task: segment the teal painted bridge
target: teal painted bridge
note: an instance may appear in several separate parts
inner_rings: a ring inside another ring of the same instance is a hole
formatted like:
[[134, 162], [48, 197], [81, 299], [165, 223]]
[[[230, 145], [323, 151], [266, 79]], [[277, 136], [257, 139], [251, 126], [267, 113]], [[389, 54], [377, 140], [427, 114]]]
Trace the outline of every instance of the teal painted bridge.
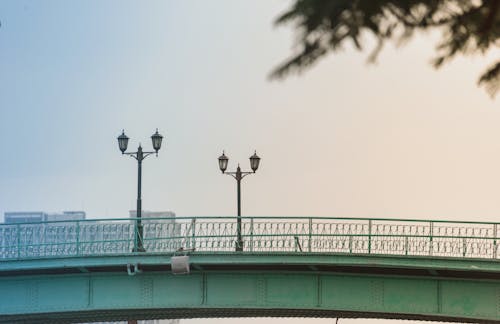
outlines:
[[58, 323], [132, 319], [221, 317], [258, 317], [267, 316], [392, 318], [481, 323], [500, 323], [500, 267], [498, 246], [500, 229], [497, 223], [374, 219], [294, 217], [244, 217], [242, 223], [243, 251], [236, 252], [237, 224], [234, 217], [181, 217], [183, 218], [143, 219], [143, 242], [146, 252], [131, 252], [135, 245], [137, 227], [134, 219], [70, 221], [0, 225], [0, 323]]

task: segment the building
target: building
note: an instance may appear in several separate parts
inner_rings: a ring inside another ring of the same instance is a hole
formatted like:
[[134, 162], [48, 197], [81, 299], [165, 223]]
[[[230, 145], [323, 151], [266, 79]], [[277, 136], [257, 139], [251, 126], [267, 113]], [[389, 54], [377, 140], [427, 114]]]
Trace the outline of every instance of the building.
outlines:
[[40, 211], [36, 211], [32, 212], [4, 212], [4, 223], [7, 224], [30, 223], [44, 222], [51, 221], [62, 221], [66, 220], [70, 221], [79, 220], [84, 220], [86, 217], [86, 213], [83, 211], [65, 211], [62, 213], [48, 213]]
[[4, 223], [8, 224], [25, 223], [37, 222], [41, 222], [45, 221], [46, 213], [42, 212], [7, 212], [5, 213], [4, 214]]
[[54, 213], [46, 215], [46, 221], [55, 221], [68, 220], [68, 221], [85, 220], [86, 218], [86, 213], [83, 211], [63, 211], [63, 213], [61, 214]]
[[[163, 211], [159, 212], [147, 211], [142, 210], [144, 211], [141, 211], [141, 217], [145, 219], [143, 222], [144, 224], [153, 222], [153, 223], [157, 221], [149, 219], [147, 218], [175, 218], [175, 213], [171, 211]], [[137, 214], [136, 210], [131, 210], [130, 209], [129, 214], [131, 218], [136, 218]], [[167, 220], [165, 221], [169, 221], [171, 220]]]

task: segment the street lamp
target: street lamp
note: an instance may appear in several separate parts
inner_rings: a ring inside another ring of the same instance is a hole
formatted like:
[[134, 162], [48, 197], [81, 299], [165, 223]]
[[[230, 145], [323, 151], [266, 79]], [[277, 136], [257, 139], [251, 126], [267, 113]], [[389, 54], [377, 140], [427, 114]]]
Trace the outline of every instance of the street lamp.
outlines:
[[255, 173], [259, 166], [260, 161], [260, 157], [257, 156], [256, 151], [250, 158], [250, 165], [253, 172], [242, 172], [239, 163], [236, 172], [226, 172], [229, 160], [223, 150], [223, 154], [218, 158], [219, 167], [223, 174], [229, 175], [236, 179], [237, 183], [237, 240], [236, 251], [243, 251], [243, 243], [241, 233], [241, 180], [247, 175]]
[[117, 138], [120, 151], [125, 155], [128, 155], [136, 159], [138, 163], [138, 188], [137, 197], [136, 220], [135, 236], [133, 252], [145, 252], [143, 244], [143, 228], [141, 220], [142, 203], [141, 198], [141, 189], [142, 167], [142, 161], [148, 156], [155, 153], [158, 157], [158, 152], [161, 146], [163, 136], [159, 134], [157, 129], [155, 133], [151, 136], [153, 148], [156, 151], [143, 151], [143, 150], [140, 144], [136, 152], [126, 152], [129, 138], [125, 134], [122, 130], [122, 134]]

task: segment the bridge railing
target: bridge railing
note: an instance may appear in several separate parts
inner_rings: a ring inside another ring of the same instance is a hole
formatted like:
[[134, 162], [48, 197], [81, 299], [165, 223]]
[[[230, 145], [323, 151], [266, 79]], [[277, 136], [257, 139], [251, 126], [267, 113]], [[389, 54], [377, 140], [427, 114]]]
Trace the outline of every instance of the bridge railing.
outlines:
[[[237, 225], [235, 217], [179, 217], [177, 218], [143, 218], [143, 244], [147, 253], [173, 253], [177, 251], [255, 253], [285, 252], [290, 253], [339, 253], [389, 255], [497, 259], [500, 228], [497, 223], [443, 221], [344, 218], [294, 217], [243, 217], [241, 227], [243, 243], [243, 252], [235, 252], [237, 241]], [[135, 219], [109, 219], [103, 220], [59, 221], [36, 223], [0, 224], [0, 260], [52, 257], [61, 257], [118, 254], [130, 254], [134, 248], [137, 229]]]

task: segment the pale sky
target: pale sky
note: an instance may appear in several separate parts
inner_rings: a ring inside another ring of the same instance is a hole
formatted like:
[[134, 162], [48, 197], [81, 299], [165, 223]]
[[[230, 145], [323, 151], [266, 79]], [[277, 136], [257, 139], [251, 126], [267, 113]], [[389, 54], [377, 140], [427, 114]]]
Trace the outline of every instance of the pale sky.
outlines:
[[[141, 142], [146, 150], [151, 148], [150, 137], [157, 127], [165, 139], [158, 158], [148, 157], [143, 166], [143, 209], [156, 211], [173, 210], [178, 216], [229, 215], [236, 214], [236, 182], [218, 171], [217, 158], [225, 149], [231, 170], [238, 164], [249, 170], [248, 157], [256, 150], [262, 160], [258, 173], [243, 179], [243, 215], [416, 218], [429, 219], [499, 221], [500, 209], [500, 104], [475, 85], [479, 75], [500, 53], [455, 60], [437, 72], [430, 64], [438, 34], [420, 35], [404, 47], [386, 46], [375, 65], [366, 65], [369, 48], [362, 54], [347, 46], [343, 52], [325, 59], [304, 74], [273, 82], [266, 78], [273, 68], [292, 53], [293, 37], [292, 27], [273, 28], [273, 20], [292, 3], [284, 0], [150, 1], [54, 1], [0, 0], [0, 161], [0, 212], [84, 210], [89, 218], [127, 218], [129, 210], [135, 208], [137, 172], [136, 161], [119, 154], [116, 138], [124, 127], [132, 150]], [[309, 319], [296, 323], [329, 323], [333, 320]], [[364, 320], [345, 320], [340, 323], [372, 323]], [[191, 323], [216, 323], [220, 320], [198, 320]], [[272, 323], [293, 323], [289, 320], [272, 320]]]

